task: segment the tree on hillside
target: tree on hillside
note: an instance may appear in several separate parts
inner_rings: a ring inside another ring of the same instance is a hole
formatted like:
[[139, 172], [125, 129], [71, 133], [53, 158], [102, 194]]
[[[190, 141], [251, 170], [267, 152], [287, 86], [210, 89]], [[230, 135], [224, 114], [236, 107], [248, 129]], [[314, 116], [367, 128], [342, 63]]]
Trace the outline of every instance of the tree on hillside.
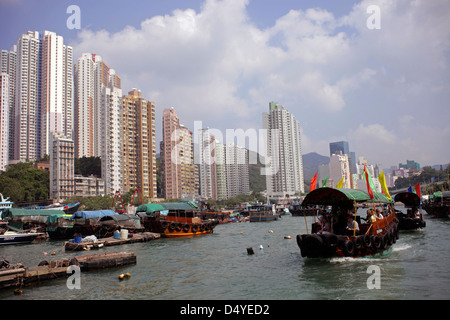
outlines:
[[40, 200], [44, 200], [49, 198], [49, 172], [35, 168], [32, 162], [21, 162], [16, 164], [8, 166], [7, 170], [0, 175], [0, 192], [6, 197], [10, 197], [11, 201], [16, 202], [25, 201], [30, 202]]

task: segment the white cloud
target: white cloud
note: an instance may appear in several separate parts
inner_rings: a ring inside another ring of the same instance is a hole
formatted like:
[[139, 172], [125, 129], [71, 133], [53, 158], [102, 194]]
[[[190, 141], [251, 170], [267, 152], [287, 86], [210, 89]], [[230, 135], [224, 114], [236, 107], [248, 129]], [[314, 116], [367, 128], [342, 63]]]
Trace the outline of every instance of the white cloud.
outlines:
[[[165, 108], [174, 107], [188, 128], [194, 120], [202, 120], [204, 125], [221, 129], [253, 126], [261, 128], [261, 112], [266, 111], [269, 101], [277, 101], [293, 113], [300, 122], [308, 122], [308, 126], [321, 127], [321, 136], [314, 137], [305, 131], [305, 144], [313, 148], [315, 141], [320, 145], [338, 135], [351, 142], [350, 148], [359, 155], [373, 154], [373, 162], [379, 162], [377, 155], [388, 165], [407, 158], [419, 161], [449, 161], [450, 155], [443, 149], [426, 148], [431, 154], [412, 147], [426, 143], [426, 139], [442, 139], [450, 113], [448, 107], [450, 74], [448, 70], [448, 54], [450, 47], [450, 10], [448, 1], [442, 0], [393, 1], [365, 0], [355, 5], [347, 15], [340, 17], [323, 8], [292, 10], [262, 30], [254, 25], [246, 10], [249, 0], [206, 0], [198, 13], [191, 9], [174, 11], [169, 15], [150, 17], [142, 22], [139, 28], [127, 27], [118, 32], [82, 30], [73, 46], [77, 58], [84, 52], [98, 53], [121, 76], [124, 93], [134, 87], [141, 89], [146, 98], [155, 101], [159, 116]], [[368, 5], [377, 4], [381, 9], [381, 30], [369, 30], [366, 25]], [[413, 140], [405, 128], [421, 124], [429, 137], [415, 135]], [[423, 112], [424, 107], [432, 113], [441, 115], [436, 119]], [[375, 142], [372, 149], [363, 138], [369, 138]], [[388, 153], [379, 148], [386, 145], [390, 148]]]

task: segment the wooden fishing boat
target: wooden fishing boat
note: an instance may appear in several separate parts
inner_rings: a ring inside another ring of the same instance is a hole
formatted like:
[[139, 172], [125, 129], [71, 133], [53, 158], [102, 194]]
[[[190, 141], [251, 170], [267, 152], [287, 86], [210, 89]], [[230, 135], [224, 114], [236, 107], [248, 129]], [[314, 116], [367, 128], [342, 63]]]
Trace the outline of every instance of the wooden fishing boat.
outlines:
[[394, 195], [394, 202], [402, 202], [407, 210], [407, 213], [401, 212], [403, 211], [396, 210], [396, 214], [399, 221], [399, 230], [413, 230], [426, 227], [426, 222], [424, 221], [420, 206], [420, 198], [417, 194], [408, 192], [402, 192]]
[[[314, 258], [345, 257], [361, 257], [378, 255], [388, 251], [398, 238], [398, 222], [392, 203], [383, 195], [377, 195], [376, 203], [388, 206], [384, 219], [377, 219], [373, 222], [361, 223], [361, 217], [357, 215], [358, 206], [364, 203], [370, 203], [368, 210], [376, 204], [365, 191], [350, 189], [319, 188], [309, 193], [303, 201], [301, 205], [319, 205], [332, 206], [331, 212], [325, 215], [322, 222], [313, 222], [310, 234], [299, 234], [296, 238], [302, 257]], [[351, 230], [354, 225], [355, 220], [360, 231]]]
[[141, 219], [141, 221], [146, 231], [158, 233], [163, 237], [170, 238], [186, 237], [202, 235], [212, 233], [214, 228], [220, 222], [216, 219], [202, 220], [196, 207], [187, 202], [178, 202], [174, 203], [153, 203], [141, 205], [136, 209], [136, 213]]
[[440, 218], [448, 218], [450, 213], [450, 191], [439, 191], [434, 193], [426, 203], [422, 205], [423, 209], [429, 214], [435, 217]]
[[267, 205], [255, 204], [257, 205], [252, 205], [248, 207], [249, 217], [249, 221], [252, 222], [265, 222], [279, 220], [279, 214], [277, 213], [274, 205]]

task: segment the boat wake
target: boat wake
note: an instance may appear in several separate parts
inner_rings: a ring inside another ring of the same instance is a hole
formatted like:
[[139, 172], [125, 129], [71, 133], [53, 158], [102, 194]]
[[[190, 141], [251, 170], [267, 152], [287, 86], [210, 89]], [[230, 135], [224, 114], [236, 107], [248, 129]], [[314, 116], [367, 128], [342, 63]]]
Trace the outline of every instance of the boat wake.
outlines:
[[397, 245], [393, 247], [393, 252], [395, 252], [407, 250], [411, 248], [412, 246], [408, 244], [400, 244], [402, 245]]

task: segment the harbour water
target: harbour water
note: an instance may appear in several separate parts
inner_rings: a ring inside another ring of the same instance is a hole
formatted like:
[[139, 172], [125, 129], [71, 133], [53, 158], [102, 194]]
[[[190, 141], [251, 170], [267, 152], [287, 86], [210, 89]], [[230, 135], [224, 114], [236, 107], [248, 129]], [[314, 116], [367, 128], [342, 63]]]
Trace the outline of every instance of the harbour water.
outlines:
[[[37, 299], [52, 300], [232, 300], [345, 300], [349, 299], [372, 300], [441, 300], [450, 298], [450, 275], [447, 268], [450, 263], [450, 220], [435, 219], [424, 213], [427, 224], [425, 229], [417, 231], [402, 231], [399, 239], [389, 254], [378, 258], [360, 258], [308, 259], [302, 258], [294, 236], [300, 233], [306, 233], [305, 217], [284, 216], [279, 221], [255, 223], [234, 223], [215, 226], [214, 234], [184, 239], [160, 239], [146, 242], [99, 249], [95, 252], [118, 251], [135, 252], [138, 264], [115, 269], [81, 273], [81, 289], [69, 289], [65, 278], [23, 288], [23, 295], [13, 295], [13, 289], [0, 289], [0, 299], [29, 300]], [[26, 266], [36, 266], [41, 260], [56, 260], [94, 252], [66, 252], [61, 241], [46, 240], [35, 244], [2, 246], [0, 250], [0, 257], [5, 258], [11, 263], [22, 263]], [[372, 273], [368, 272], [370, 265], [380, 269], [379, 288], [371, 289], [367, 286]], [[119, 281], [118, 276], [122, 273], [131, 273], [129, 280]], [[247, 247], [252, 247], [255, 253], [250, 256], [247, 252]], [[309, 230], [312, 217], [307, 217]]]

